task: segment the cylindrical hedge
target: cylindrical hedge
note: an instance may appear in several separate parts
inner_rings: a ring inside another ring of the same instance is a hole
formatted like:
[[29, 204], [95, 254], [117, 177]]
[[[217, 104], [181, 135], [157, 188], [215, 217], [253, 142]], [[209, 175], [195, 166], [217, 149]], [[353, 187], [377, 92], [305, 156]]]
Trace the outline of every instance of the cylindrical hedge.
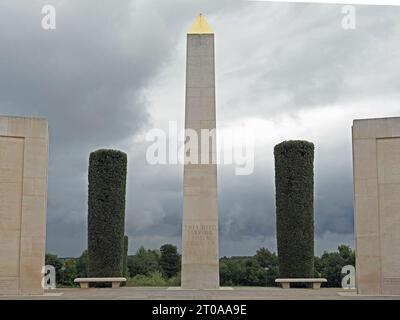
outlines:
[[285, 141], [275, 146], [274, 150], [275, 162], [276, 211], [277, 235], [277, 239], [279, 266], [279, 273], [281, 278], [306, 278], [313, 277], [314, 271], [314, 176], [313, 172], [314, 152], [314, 144], [306, 141]]
[[123, 273], [124, 237], [125, 209], [126, 178], [127, 172], [127, 155], [121, 151], [101, 149], [90, 154], [89, 164], [88, 211], [88, 244], [89, 264], [88, 271], [90, 277], [121, 277]]

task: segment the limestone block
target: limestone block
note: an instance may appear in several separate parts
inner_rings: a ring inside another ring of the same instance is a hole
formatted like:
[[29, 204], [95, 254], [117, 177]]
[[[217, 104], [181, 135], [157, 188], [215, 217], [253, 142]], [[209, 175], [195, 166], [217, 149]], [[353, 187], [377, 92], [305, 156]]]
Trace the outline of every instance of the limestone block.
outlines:
[[373, 178], [371, 179], [356, 179], [354, 182], [355, 191], [355, 196], [359, 196], [372, 197], [376, 198], [378, 195], [378, 182], [377, 178]]
[[213, 107], [215, 107], [215, 88], [213, 87], [207, 87], [205, 88], [201, 88], [201, 96], [204, 98], [209, 98], [213, 99], [212, 104]]
[[365, 258], [368, 257], [372, 257], [379, 258], [380, 254], [379, 255], [380, 249], [380, 237], [379, 233], [374, 233], [376, 234], [357, 235], [357, 236], [356, 240], [358, 245], [357, 248], [357, 253], [361, 256]]
[[364, 120], [354, 120], [353, 125], [354, 134], [353, 135], [354, 139], [373, 139], [385, 137], [391, 137], [391, 127], [389, 119], [366, 119]]
[[45, 163], [47, 164], [48, 152], [48, 143], [46, 139], [38, 138], [25, 138], [25, 155], [24, 153], [25, 160], [24, 173], [24, 177], [29, 178], [40, 178], [47, 177], [47, 165], [42, 165]]
[[22, 137], [28, 137], [43, 138], [47, 139], [48, 133], [48, 129], [47, 120], [43, 119], [30, 118], [18, 117], [3, 117], [3, 120], [7, 118], [8, 124], [7, 136]]
[[381, 286], [380, 263], [380, 257], [366, 256], [368, 257], [357, 255], [357, 290], [359, 294], [377, 295], [381, 294]]
[[196, 87], [187, 87], [186, 90], [186, 99], [190, 97], [194, 97], [201, 98], [199, 97], [203, 96], [203, 91], [204, 89]]
[[391, 139], [377, 139], [378, 168], [378, 182], [381, 184], [389, 184], [393, 183], [398, 184], [400, 183], [400, 138], [393, 138]]
[[3, 117], [0, 117], [0, 136], [3, 135], [5, 136], [8, 135], [8, 119]]
[[29, 196], [45, 196], [47, 191], [47, 181], [43, 178], [24, 178], [24, 187], [23, 194]]
[[19, 290], [19, 277], [13, 276], [15, 277], [6, 277], [0, 276], [0, 295], [7, 295], [14, 294], [18, 294]]
[[361, 235], [377, 234], [380, 232], [379, 227], [379, 203], [377, 197], [366, 197], [356, 196], [355, 200], [355, 209], [357, 213], [361, 213], [355, 216], [356, 227], [356, 231], [357, 235], [363, 236]]
[[0, 252], [0, 264], [1, 276], [13, 277], [17, 277], [19, 274], [19, 254], [20, 238], [20, 234], [19, 230], [11, 229], [13, 230], [2, 229], [0, 232], [0, 239], [1, 243]]
[[22, 183], [0, 183], [0, 206], [1, 210], [0, 229], [2, 233], [4, 229], [5, 230], [19, 230], [21, 223], [21, 202], [22, 194], [21, 196], [22, 188]]
[[376, 166], [377, 168], [376, 151], [376, 139], [358, 139], [353, 141], [354, 166], [355, 176], [358, 179], [377, 178], [377, 173]]

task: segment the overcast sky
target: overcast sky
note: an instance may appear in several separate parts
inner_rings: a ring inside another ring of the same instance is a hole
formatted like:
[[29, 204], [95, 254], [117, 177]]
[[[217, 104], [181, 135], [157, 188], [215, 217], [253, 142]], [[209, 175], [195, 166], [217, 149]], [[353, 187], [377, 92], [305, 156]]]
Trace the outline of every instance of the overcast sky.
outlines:
[[[335, 249], [341, 242], [354, 246], [354, 235], [351, 148], [351, 125], [354, 118], [399, 116], [400, 107], [400, 8], [357, 6], [357, 26], [355, 30], [343, 30], [341, 5], [289, 4], [227, 0], [194, 1], [190, 0], [126, 1], [65, 0], [29, 1], [1, 0], [0, 5], [0, 115], [48, 117], [50, 129], [50, 152], [47, 224], [47, 251], [63, 256], [78, 256], [87, 246], [87, 170], [89, 153], [99, 148], [116, 148], [128, 153], [128, 178], [126, 220], [126, 233], [129, 237], [129, 252], [133, 254], [140, 245], [154, 249], [167, 242], [180, 246], [181, 232], [183, 167], [179, 165], [147, 165], [145, 134], [153, 128], [167, 128], [169, 120], [176, 120], [183, 126], [184, 113], [186, 32], [200, 11], [215, 31], [217, 102], [217, 128], [237, 128], [250, 125], [256, 133], [255, 166], [253, 175], [236, 176], [232, 166], [219, 165], [220, 255], [253, 255], [262, 245], [276, 251], [273, 146], [281, 141], [291, 139], [305, 139], [315, 143], [315, 211], [316, 253]], [[44, 4], [52, 4], [56, 9], [56, 29], [46, 31], [41, 28], [41, 9]]]

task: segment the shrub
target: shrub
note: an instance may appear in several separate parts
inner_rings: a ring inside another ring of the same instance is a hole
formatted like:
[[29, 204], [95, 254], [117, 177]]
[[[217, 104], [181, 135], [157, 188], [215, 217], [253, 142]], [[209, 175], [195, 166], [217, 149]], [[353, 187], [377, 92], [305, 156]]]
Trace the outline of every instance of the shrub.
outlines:
[[275, 146], [274, 150], [275, 160], [276, 211], [278, 256], [279, 262], [279, 271], [280, 277], [291, 278], [313, 277], [314, 271], [314, 197], [313, 193], [314, 185], [313, 169], [314, 153], [314, 145], [306, 141], [285, 141]]
[[84, 250], [81, 255], [77, 260], [76, 266], [77, 270], [78, 276], [79, 277], [83, 278], [88, 277], [88, 251], [86, 250]]
[[89, 188], [88, 211], [88, 242], [89, 264], [88, 271], [90, 277], [119, 277], [123, 275], [124, 231], [125, 209], [125, 200], [127, 165], [127, 157], [125, 153], [118, 151], [101, 149], [90, 154], [89, 165]]
[[60, 276], [61, 276], [60, 283], [65, 286], [76, 286], [75, 282], [74, 284], [74, 279], [77, 278], [78, 273], [77, 272], [76, 263], [76, 259], [72, 258], [64, 260], [64, 266], [61, 271]]
[[128, 280], [127, 286], [167, 286], [169, 285], [167, 280], [162, 276], [161, 272], [157, 271], [153, 272], [148, 275], [145, 275], [139, 274]]
[[128, 278], [128, 268], [127, 264], [128, 250], [128, 244], [129, 240], [127, 235], [125, 235], [124, 238], [124, 244], [123, 261], [123, 277]]
[[179, 271], [177, 274], [177, 275], [168, 279], [167, 278], [167, 282], [168, 286], [181, 286], [181, 275]]
[[45, 265], [50, 265], [54, 267], [55, 268], [56, 276], [56, 283], [59, 284], [60, 282], [62, 270], [64, 264], [62, 259], [60, 259], [57, 255], [49, 253], [46, 253], [45, 256]]
[[268, 279], [270, 278], [269, 273], [259, 263], [255, 257], [224, 257], [220, 259], [220, 281], [222, 286], [265, 286], [269, 285]]

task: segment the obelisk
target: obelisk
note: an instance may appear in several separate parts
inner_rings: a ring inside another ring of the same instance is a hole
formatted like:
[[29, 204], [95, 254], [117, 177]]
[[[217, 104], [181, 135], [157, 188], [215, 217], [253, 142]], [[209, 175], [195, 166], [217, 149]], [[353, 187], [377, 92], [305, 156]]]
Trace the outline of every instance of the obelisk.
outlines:
[[[216, 151], [215, 136], [206, 148], [200, 141], [202, 131], [216, 129], [215, 92], [214, 33], [200, 13], [187, 35], [186, 88], [185, 111], [185, 129], [191, 129], [197, 132], [199, 149], [188, 151], [198, 158], [198, 163], [184, 163], [184, 186], [183, 209], [182, 238], [182, 257], [181, 286], [185, 289], [219, 289], [219, 257], [218, 224], [217, 181], [217, 166], [215, 162]], [[208, 162], [201, 161], [204, 155], [208, 156]]]

